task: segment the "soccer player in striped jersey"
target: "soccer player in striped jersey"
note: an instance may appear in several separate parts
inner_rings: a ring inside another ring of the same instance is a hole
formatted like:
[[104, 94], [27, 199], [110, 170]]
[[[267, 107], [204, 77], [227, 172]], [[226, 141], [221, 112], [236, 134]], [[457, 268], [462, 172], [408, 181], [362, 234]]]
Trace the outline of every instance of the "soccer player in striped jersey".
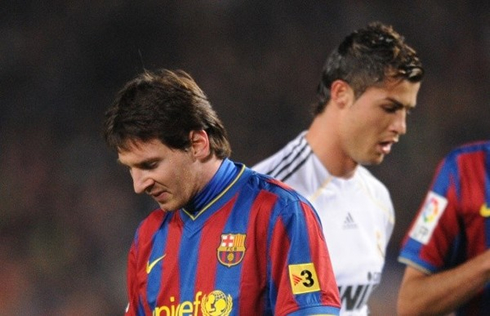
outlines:
[[490, 229], [490, 141], [483, 141], [466, 144], [452, 150], [440, 163], [435, 173], [433, 181], [419, 211], [405, 237], [398, 261], [407, 264], [398, 297], [398, 315], [445, 315], [453, 312], [457, 315], [490, 315]]
[[423, 69], [416, 53], [392, 27], [376, 22], [349, 34], [326, 60], [318, 90], [318, 102], [314, 109], [314, 119], [308, 130], [301, 133], [276, 153], [253, 167], [257, 171], [269, 174], [295, 188], [313, 204], [321, 219], [342, 301], [341, 315], [369, 315], [367, 302], [374, 288], [379, 284], [385, 260], [385, 251], [394, 226], [394, 211], [388, 189], [362, 165], [376, 165], [381, 163], [392, 147], [406, 131], [406, 116], [415, 105], [423, 74]]
[[229, 157], [231, 151], [225, 129], [202, 90], [188, 74], [182, 71], [161, 70], [156, 72], [147, 71], [126, 84], [106, 113], [104, 137], [109, 146], [117, 152], [119, 162], [128, 168], [132, 178], [135, 192], [149, 194], [160, 205], [138, 227], [130, 250], [128, 262], [128, 285], [129, 301], [126, 316], [141, 315], [166, 316], [191, 315], [338, 315], [340, 307], [339, 294], [318, 216], [309, 202], [291, 188], [268, 176], [256, 173], [242, 164], [231, 161]]

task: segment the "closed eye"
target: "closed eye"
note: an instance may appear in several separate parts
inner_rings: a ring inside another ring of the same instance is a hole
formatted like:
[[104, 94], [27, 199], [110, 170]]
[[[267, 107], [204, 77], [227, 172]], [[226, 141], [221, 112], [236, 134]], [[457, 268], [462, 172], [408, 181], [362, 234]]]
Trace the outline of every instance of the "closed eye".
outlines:
[[146, 161], [139, 164], [138, 163], [138, 168], [142, 169], [143, 170], [150, 170], [154, 169], [158, 166], [158, 162], [156, 161]]
[[382, 106], [383, 110], [388, 113], [395, 113], [400, 110], [403, 110], [403, 108], [406, 112], [406, 114], [410, 114], [411, 110], [415, 109], [414, 108], [414, 106], [405, 105], [395, 100], [391, 99], [390, 98], [390, 103], [386, 104]]
[[130, 166], [122, 163], [118, 160], [119, 164], [125, 167], [131, 172], [132, 169], [135, 168], [143, 170], [152, 170], [158, 167], [159, 161], [160, 160], [151, 160], [140, 162]]

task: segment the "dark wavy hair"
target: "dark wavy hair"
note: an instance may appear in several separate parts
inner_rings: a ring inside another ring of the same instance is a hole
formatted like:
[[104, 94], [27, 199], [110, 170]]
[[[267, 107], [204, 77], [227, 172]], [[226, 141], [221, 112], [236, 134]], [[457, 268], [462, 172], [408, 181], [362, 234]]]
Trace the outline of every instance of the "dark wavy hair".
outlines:
[[185, 150], [190, 147], [191, 143], [189, 136], [192, 130], [205, 130], [209, 136], [211, 153], [222, 159], [230, 156], [231, 150], [226, 130], [204, 93], [189, 74], [181, 70], [172, 71], [165, 68], [154, 72], [146, 71], [127, 83], [118, 93], [113, 103], [108, 109], [105, 114], [103, 137], [111, 149], [118, 151], [128, 150], [131, 141], [138, 140], [145, 142], [156, 138], [169, 147], [174, 149]]
[[357, 30], [347, 36], [339, 46], [328, 57], [323, 67], [321, 80], [318, 86], [317, 93], [318, 102], [313, 109], [315, 115], [323, 112], [330, 98], [330, 90], [332, 82], [339, 79], [348, 83], [354, 89], [356, 99], [369, 87], [382, 84], [388, 79], [400, 79], [412, 82], [420, 82], [424, 74], [424, 70], [415, 50], [406, 44], [403, 37], [390, 26], [385, 25], [380, 22], [372, 22], [365, 28]]

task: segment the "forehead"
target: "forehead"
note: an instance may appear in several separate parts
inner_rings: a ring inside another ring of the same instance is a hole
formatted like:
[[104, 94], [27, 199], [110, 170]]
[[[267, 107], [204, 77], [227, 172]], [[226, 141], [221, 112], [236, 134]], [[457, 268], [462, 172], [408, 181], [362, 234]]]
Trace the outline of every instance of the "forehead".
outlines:
[[118, 158], [119, 162], [129, 165], [135, 163], [165, 155], [173, 150], [167, 146], [157, 139], [152, 139], [147, 141], [143, 141], [138, 139], [131, 139], [126, 142], [124, 148], [118, 151]]
[[379, 85], [369, 87], [363, 94], [360, 98], [364, 97], [373, 101], [390, 101], [398, 103], [406, 107], [414, 107], [416, 103], [417, 95], [420, 88], [420, 82], [411, 82], [407, 80], [388, 80], [383, 83]]

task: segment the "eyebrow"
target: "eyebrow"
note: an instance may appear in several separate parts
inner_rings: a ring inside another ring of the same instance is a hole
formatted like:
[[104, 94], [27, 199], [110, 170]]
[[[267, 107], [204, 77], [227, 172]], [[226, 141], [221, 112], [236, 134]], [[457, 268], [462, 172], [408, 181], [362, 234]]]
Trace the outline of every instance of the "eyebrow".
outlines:
[[123, 163], [118, 159], [117, 160], [118, 164], [119, 164], [126, 167], [135, 167], [141, 169], [147, 168], [150, 164], [161, 161], [161, 159], [156, 157], [152, 158], [148, 158], [142, 161], [136, 163], [131, 166]]
[[413, 105], [409, 104], [404, 104], [390, 97], [388, 97], [387, 100], [393, 103], [398, 107], [396, 108], [407, 108], [411, 109], [415, 108], [416, 105], [414, 103]]

